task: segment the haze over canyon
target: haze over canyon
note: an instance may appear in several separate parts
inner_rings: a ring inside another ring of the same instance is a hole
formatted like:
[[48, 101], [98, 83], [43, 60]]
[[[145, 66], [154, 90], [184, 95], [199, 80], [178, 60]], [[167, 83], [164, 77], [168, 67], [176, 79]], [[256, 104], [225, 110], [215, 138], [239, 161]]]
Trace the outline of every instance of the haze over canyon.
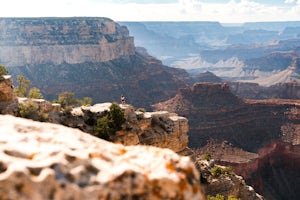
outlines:
[[[0, 18], [0, 63], [6, 66], [16, 82], [16, 75], [23, 75], [31, 81], [32, 85], [38, 87], [47, 100], [55, 99], [61, 92], [70, 91], [80, 98], [87, 96], [92, 97], [94, 103], [119, 102], [121, 94], [125, 96], [129, 105], [159, 111], [153, 114], [134, 111], [133, 107], [125, 107], [127, 121], [115, 141], [122, 143], [144, 144], [173, 149], [189, 154], [198, 153], [198, 157], [208, 151], [216, 163], [230, 166], [240, 175], [260, 194], [266, 199], [298, 199], [300, 159], [299, 149], [300, 141], [299, 123], [300, 71], [300, 22], [246, 23], [240, 26], [226, 25], [214, 22], [115, 22], [108, 18], [84, 17], [85, 18]], [[76, 109], [55, 119], [60, 123], [87, 132], [92, 132], [96, 118], [107, 111], [91, 112], [94, 107]], [[249, 189], [241, 180], [237, 181], [233, 187], [241, 185], [236, 191], [237, 195], [246, 199], [260, 199], [253, 189]], [[212, 178], [200, 170], [200, 180], [207, 185], [208, 191], [215, 195], [229, 185], [217, 189], [206, 183]], [[3, 93], [10, 93], [12, 88], [6, 86], [12, 83], [10, 79], [4, 79], [2, 86], [1, 97], [3, 101], [12, 101]], [[194, 173], [188, 185], [189, 192], [196, 179]], [[199, 188], [195, 186], [196, 197]], [[168, 112], [159, 113], [163, 110]]]

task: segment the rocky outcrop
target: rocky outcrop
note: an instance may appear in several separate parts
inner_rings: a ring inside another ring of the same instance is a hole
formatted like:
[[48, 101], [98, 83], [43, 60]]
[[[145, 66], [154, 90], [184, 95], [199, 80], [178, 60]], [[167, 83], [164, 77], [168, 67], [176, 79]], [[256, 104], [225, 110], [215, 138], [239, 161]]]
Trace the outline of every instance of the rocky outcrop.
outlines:
[[107, 61], [119, 58], [125, 55], [133, 55], [135, 51], [133, 39], [129, 34], [127, 28], [119, 25], [110, 19], [104, 18], [61, 18], [59, 21], [58, 18], [2, 18], [0, 21], [0, 35], [1, 39], [0, 46], [0, 62], [9, 67], [18, 66], [49, 64], [54, 64], [56, 65], [64, 63], [74, 64], [88, 62], [100, 62]]
[[299, 109], [299, 102], [290, 100], [244, 100], [232, 94], [229, 88], [224, 89], [222, 84], [203, 83], [194, 85], [192, 88], [187, 88], [183, 90], [176, 96], [172, 99], [154, 106], [157, 109], [161, 109], [176, 113], [189, 119], [190, 130], [189, 133], [189, 145], [196, 148], [206, 145], [211, 138], [221, 141], [225, 140], [231, 143], [235, 146], [251, 152], [257, 152], [259, 148], [281, 138], [283, 134], [281, 129], [287, 122], [294, 123], [298, 123], [298, 118], [293, 118], [289, 119], [287, 114], [289, 110]]
[[13, 84], [12, 77], [7, 75], [3, 76], [0, 76], [0, 102], [7, 101], [12, 101], [14, 97], [13, 96]]
[[220, 164], [233, 167], [236, 173], [242, 175], [248, 184], [252, 185], [256, 191], [263, 195], [267, 199], [277, 200], [286, 199], [297, 200], [300, 194], [298, 189], [300, 172], [299, 174], [300, 158], [299, 154], [300, 150], [300, 146], [282, 142], [275, 142], [267, 146], [260, 148], [258, 153], [250, 155], [249, 151], [243, 153], [244, 157], [250, 159], [246, 162], [241, 162], [241, 159], [238, 159], [236, 155], [236, 151], [229, 152], [228, 150], [221, 157], [220, 153], [220, 149], [215, 148], [213, 153], [217, 155], [217, 162]]
[[6, 18], [0, 20], [0, 37], [2, 38], [0, 44], [0, 62], [5, 65], [13, 76], [22, 75], [31, 81], [31, 86], [39, 88], [45, 98], [49, 100], [56, 99], [60, 93], [68, 91], [74, 93], [77, 98], [90, 97], [96, 102], [112, 102], [119, 101], [120, 96], [124, 95], [129, 103], [131, 103], [138, 107], [144, 107], [149, 109], [151, 104], [166, 100], [175, 95], [179, 88], [186, 85], [185, 79], [189, 75], [185, 71], [164, 66], [162, 62], [148, 55], [144, 55], [136, 52], [133, 40], [126, 27], [121, 26], [110, 19], [101, 18]]
[[[120, 105], [124, 112], [126, 120], [121, 129], [111, 136], [111, 141], [125, 145], [136, 145], [140, 144], [145, 145], [150, 145], [163, 148], [168, 148], [176, 152], [184, 151], [187, 147], [188, 139], [187, 133], [189, 129], [187, 119], [176, 114], [164, 111], [154, 112], [146, 112], [136, 111], [131, 105]], [[92, 106], [84, 106], [73, 109], [70, 115], [61, 116], [60, 120], [57, 122], [71, 127], [78, 128], [86, 132], [93, 134], [95, 124], [100, 117], [107, 115], [110, 111], [111, 103], [103, 103], [99, 104], [96, 104]]]
[[[252, 185], [254, 189], [268, 199], [297, 199], [299, 195], [298, 191], [294, 186], [299, 184], [298, 181], [300, 165], [298, 161], [299, 145], [300, 102], [296, 100], [270, 99], [268, 100], [244, 100], [234, 96], [229, 89], [225, 91], [221, 89], [221, 84], [195, 84], [193, 88], [188, 88], [184, 90], [172, 99], [153, 106], [157, 109], [164, 109], [171, 112], [175, 112], [189, 119], [190, 130], [189, 133], [189, 146], [197, 148], [203, 149], [202, 153], [208, 150], [213, 156], [217, 163], [224, 165], [230, 165], [235, 169], [237, 173], [243, 176], [248, 184]], [[208, 146], [209, 143], [222, 145], [214, 145]], [[220, 94], [220, 96], [214, 94]]]
[[14, 109], [16, 108], [17, 102], [17, 101], [14, 96], [13, 91], [13, 82], [12, 77], [8, 75], [3, 75], [5, 76], [0, 76], [0, 114], [14, 114]]
[[169, 150], [146, 146], [124, 146], [110, 143], [88, 135], [78, 130], [51, 124], [35, 122], [10, 116], [0, 116], [0, 127], [1, 131], [0, 144], [0, 155], [1, 159], [0, 172], [0, 199], [29, 199], [33, 200], [46, 199], [166, 199], [205, 199], [200, 189], [197, 171], [188, 157], [181, 157]]
[[[235, 174], [230, 170], [232, 169], [222, 166], [216, 165], [214, 160], [198, 160], [197, 165], [199, 166], [201, 173], [201, 178], [204, 183], [203, 185], [205, 188], [206, 193], [212, 196], [220, 195], [224, 196], [228, 198], [229, 196], [237, 198], [243, 200], [263, 200], [264, 198], [260, 195], [256, 193], [252, 187], [247, 185], [242, 177]], [[229, 171], [222, 173], [217, 175], [217, 178], [213, 171], [217, 168]]]

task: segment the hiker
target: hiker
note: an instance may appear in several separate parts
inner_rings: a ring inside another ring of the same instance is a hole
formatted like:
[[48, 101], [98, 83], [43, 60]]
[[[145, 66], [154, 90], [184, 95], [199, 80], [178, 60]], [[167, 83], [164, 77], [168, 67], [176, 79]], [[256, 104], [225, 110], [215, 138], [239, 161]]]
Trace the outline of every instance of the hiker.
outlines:
[[121, 102], [123, 106], [125, 103], [125, 98], [122, 94], [121, 98]]

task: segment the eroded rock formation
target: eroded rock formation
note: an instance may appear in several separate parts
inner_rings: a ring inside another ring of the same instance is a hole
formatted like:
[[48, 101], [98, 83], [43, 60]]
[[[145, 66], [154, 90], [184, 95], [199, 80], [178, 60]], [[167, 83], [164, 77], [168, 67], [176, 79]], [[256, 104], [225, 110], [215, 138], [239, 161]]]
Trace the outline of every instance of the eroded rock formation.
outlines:
[[202, 154], [206, 151], [210, 152], [218, 163], [232, 166], [236, 169], [237, 173], [243, 175], [246, 181], [252, 185], [257, 191], [268, 199], [297, 199], [299, 195], [298, 191], [294, 186], [299, 184], [299, 143], [300, 134], [299, 130], [300, 118], [300, 102], [296, 100], [271, 99], [267, 100], [244, 100], [234, 96], [229, 90], [223, 90], [221, 84], [201, 83], [193, 86], [193, 88], [187, 88], [183, 90], [172, 99], [155, 105], [154, 107], [158, 109], [162, 109], [177, 113], [188, 118], [190, 127], [189, 136], [189, 146], [202, 149]]
[[[140, 144], [145, 145], [150, 145], [163, 148], [168, 148], [176, 152], [184, 151], [187, 147], [188, 139], [187, 133], [189, 129], [187, 119], [176, 114], [164, 111], [154, 112], [146, 112], [136, 111], [131, 105], [120, 105], [124, 112], [126, 121], [123, 125], [122, 129], [116, 132], [117, 133], [110, 138], [115, 143], [120, 143], [126, 145], [136, 145]], [[106, 115], [110, 110], [111, 103], [103, 103], [99, 104], [96, 104], [92, 106], [84, 106], [73, 109], [70, 115], [65, 116], [61, 116], [60, 121], [56, 122], [70, 127], [79, 128], [86, 132], [93, 134], [97, 119]]]
[[12, 101], [14, 97], [13, 94], [13, 84], [12, 77], [10, 76], [6, 75], [4, 76], [0, 76], [0, 102], [7, 101]]
[[1, 159], [0, 170], [0, 199], [28, 199], [32, 200], [49, 199], [138, 199], [205, 199], [200, 190], [198, 174], [193, 164], [188, 157], [180, 157], [171, 150], [145, 146], [130, 146], [126, 147], [104, 141], [77, 130], [58, 125], [35, 122], [10, 116], [0, 116], [0, 127], [1, 131], [0, 144], [0, 155]]
[[129, 34], [127, 28], [107, 18], [2, 18], [0, 21], [0, 62], [5, 65], [14, 77], [19, 74], [24, 76], [31, 81], [31, 85], [39, 88], [45, 98], [51, 100], [57, 98], [58, 94], [68, 91], [75, 93], [76, 97], [81, 98], [88, 96], [92, 98], [96, 102], [111, 102], [118, 101], [122, 93], [127, 99], [127, 101], [138, 107], [145, 107], [149, 109], [151, 104], [166, 100], [177, 93], [178, 88], [185, 86], [184, 78], [188, 76], [185, 71], [164, 66], [160, 61], [148, 55], [147, 56], [136, 52], [133, 39]]
[[135, 51], [133, 39], [129, 34], [127, 28], [119, 25], [110, 19], [104, 18], [63, 18], [59, 20], [56, 18], [0, 18], [0, 35], [1, 39], [0, 46], [0, 59], [3, 64], [9, 67], [16, 66], [23, 66], [35, 64], [60, 64], [65, 63], [74, 64], [88, 62], [99, 62], [112, 60], [125, 55], [133, 55]]

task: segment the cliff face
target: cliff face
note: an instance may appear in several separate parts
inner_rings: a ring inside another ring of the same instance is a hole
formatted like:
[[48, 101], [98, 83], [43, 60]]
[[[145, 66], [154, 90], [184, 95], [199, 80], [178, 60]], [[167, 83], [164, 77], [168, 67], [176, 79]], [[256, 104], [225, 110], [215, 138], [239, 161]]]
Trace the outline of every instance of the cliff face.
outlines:
[[187, 88], [183, 90], [175, 97], [165, 102], [154, 105], [155, 109], [162, 109], [177, 113], [188, 118], [190, 123], [189, 140], [189, 144], [195, 148], [203, 146], [212, 138], [220, 141], [227, 140], [235, 146], [242, 148], [248, 151], [256, 152], [261, 147], [273, 141], [281, 138], [283, 134], [281, 129], [287, 122], [294, 123], [298, 123], [298, 119], [293, 117], [289, 119], [287, 114], [290, 110], [299, 109], [299, 102], [290, 100], [283, 101], [279, 100], [243, 100], [232, 94], [229, 88], [220, 84], [204, 83], [196, 84], [191, 88]]
[[0, 38], [2, 38], [0, 44], [0, 62], [8, 67], [8, 69], [13, 76], [20, 74], [24, 76], [31, 81], [32, 86], [38, 87], [47, 99], [56, 99], [59, 93], [67, 91], [73, 92], [79, 98], [86, 96], [92, 97], [95, 102], [111, 102], [118, 101], [122, 94], [126, 97], [128, 102], [140, 107], [145, 107], [149, 108], [151, 104], [165, 100], [176, 94], [177, 90], [185, 85], [184, 79], [187, 73], [178, 69], [173, 69], [162, 65], [160, 61], [150, 56], [143, 55], [136, 52], [134, 45], [133, 38], [129, 36], [127, 28], [119, 25], [111, 20], [104, 18], [16, 18], [9, 19], [0, 19]]
[[59, 20], [56, 18], [2, 18], [0, 21], [0, 36], [1, 40], [0, 45], [0, 59], [3, 64], [9, 67], [14, 66], [22, 66], [34, 64], [59, 64], [66, 63], [73, 64], [87, 62], [101, 62], [115, 59], [125, 55], [133, 55], [135, 51], [134, 46], [133, 38], [129, 36], [129, 33], [126, 27], [121, 26], [109, 19], [103, 18], [64, 18]]
[[13, 100], [13, 86], [12, 77], [10, 76], [0, 76], [0, 102], [6, 101], [10, 101]]
[[238, 98], [231, 93], [229, 89], [223, 90], [220, 84], [212, 84], [202, 83], [183, 90], [172, 99], [155, 105], [155, 109], [163, 109], [177, 113], [188, 118], [190, 127], [189, 136], [189, 146], [196, 148], [202, 149], [202, 153], [209, 151], [219, 164], [231, 165], [236, 170], [237, 174], [243, 175], [248, 184], [252, 185], [258, 192], [268, 199], [298, 199], [299, 193], [295, 185], [298, 185], [299, 173], [300, 166], [299, 161], [299, 143], [300, 133], [299, 128], [300, 120], [300, 102], [296, 100], [284, 100], [280, 99], [260, 100], [243, 100]]
[[[187, 119], [176, 114], [164, 111], [156, 112], [144, 112], [136, 111], [131, 105], [120, 105], [125, 114], [126, 123], [124, 123], [122, 129], [116, 132], [116, 134], [109, 138], [115, 143], [120, 143], [124, 145], [149, 145], [164, 148], [168, 148], [178, 153], [187, 149], [188, 137], [187, 133], [189, 128]], [[111, 103], [102, 103], [101, 104], [97, 104], [88, 107], [84, 106], [75, 108], [71, 113], [71, 115], [61, 116], [57, 123], [63, 124], [67, 126], [80, 129], [91, 134], [94, 132], [93, 128], [98, 118], [106, 115], [110, 110]]]

